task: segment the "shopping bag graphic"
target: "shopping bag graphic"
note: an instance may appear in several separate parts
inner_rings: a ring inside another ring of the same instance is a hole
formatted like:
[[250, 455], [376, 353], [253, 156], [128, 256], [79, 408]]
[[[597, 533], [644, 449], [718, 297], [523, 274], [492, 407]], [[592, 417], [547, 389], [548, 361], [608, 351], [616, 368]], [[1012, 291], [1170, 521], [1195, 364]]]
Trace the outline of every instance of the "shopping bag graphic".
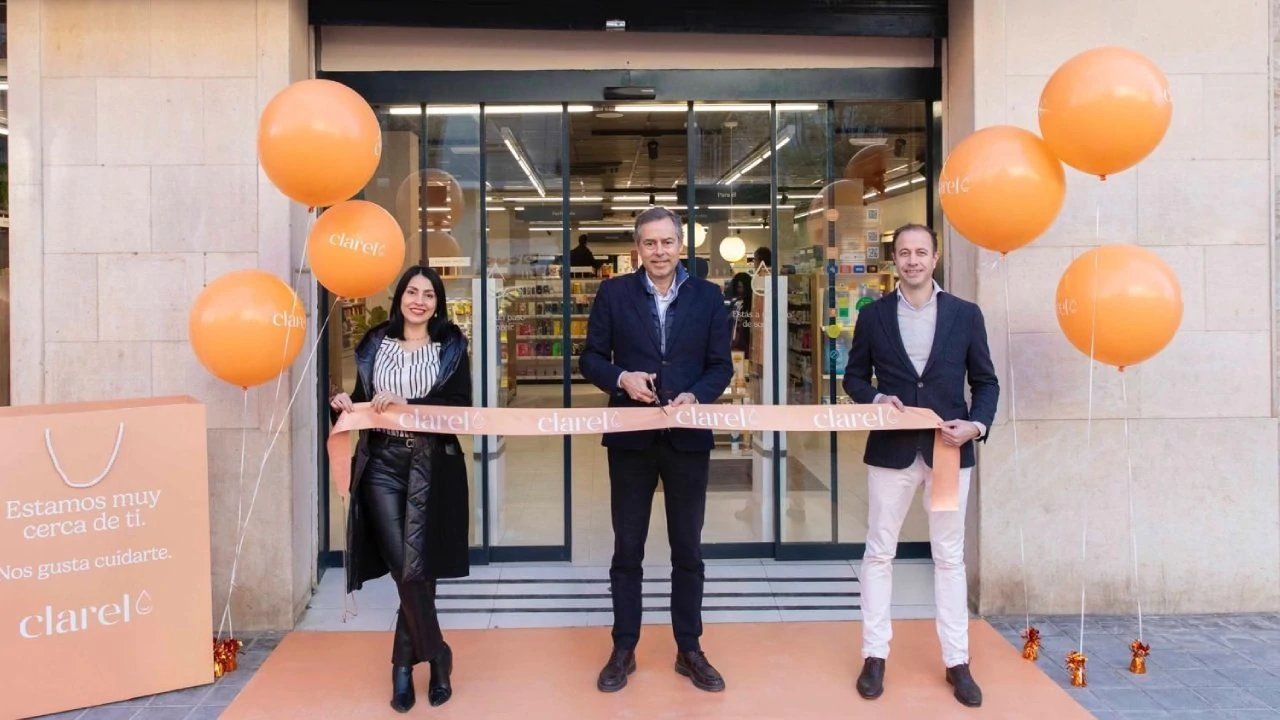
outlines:
[[0, 718], [23, 718], [107, 703], [212, 682], [210, 643], [212, 624], [207, 453], [205, 407], [188, 396], [0, 409], [0, 677], [6, 690]]

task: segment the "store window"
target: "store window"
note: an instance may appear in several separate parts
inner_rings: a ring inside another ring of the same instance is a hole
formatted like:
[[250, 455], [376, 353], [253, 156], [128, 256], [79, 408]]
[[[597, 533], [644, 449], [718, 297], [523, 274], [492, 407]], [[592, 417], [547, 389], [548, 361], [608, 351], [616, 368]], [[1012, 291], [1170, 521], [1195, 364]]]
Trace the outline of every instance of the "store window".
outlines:
[[[374, 177], [358, 197], [378, 204], [392, 214], [405, 234], [406, 248], [404, 268], [425, 263], [442, 275], [449, 315], [460, 327], [471, 346], [476, 393], [475, 404], [480, 405], [481, 372], [473, 364], [479, 360], [479, 339], [473, 328], [473, 313], [479, 310], [474, 284], [480, 222], [478, 107], [452, 108], [448, 113], [426, 112], [418, 107], [398, 108], [375, 107], [382, 130], [382, 155]], [[395, 282], [384, 291], [363, 299], [339, 299], [334, 307], [328, 333], [327, 362], [330, 393], [354, 391], [356, 380], [355, 350], [367, 332], [388, 319]], [[339, 502], [329, 504], [328, 549], [335, 553], [345, 547], [345, 510]], [[476, 472], [470, 472], [472, 507], [478, 507], [479, 485]], [[481, 524], [477, 516], [471, 530], [471, 544], [480, 545]], [[330, 498], [337, 498], [331, 471], [328, 478]], [[478, 445], [475, 450], [477, 460], [484, 455]], [[335, 301], [332, 297], [325, 301], [326, 308]]]
[[[361, 196], [392, 211], [407, 236], [406, 264], [427, 262], [445, 277], [450, 313], [470, 338], [476, 406], [534, 408], [603, 407], [609, 398], [577, 373], [585, 323], [601, 282], [637, 267], [631, 228], [636, 215], [657, 204], [683, 217], [687, 235], [685, 269], [720, 286], [732, 317], [735, 374], [719, 403], [816, 404], [849, 402], [841, 385], [849, 343], [861, 308], [897, 287], [890, 240], [896, 226], [933, 221], [931, 142], [937, 129], [931, 101], [846, 101], [815, 99], [768, 102], [565, 103], [403, 104], [378, 107], [384, 147], [380, 168]], [[830, 557], [830, 546], [866, 542], [865, 433], [723, 433], [717, 433], [704, 539], [710, 556]], [[612, 549], [606, 457], [598, 436], [548, 438], [476, 436], [471, 441], [472, 545], [491, 561], [569, 560], [606, 565]], [[355, 385], [354, 349], [365, 332], [385, 318], [391, 290], [363, 301], [342, 302], [330, 334], [328, 365], [332, 387], [350, 391]], [[904, 556], [927, 553], [927, 519], [916, 506], [903, 526]], [[666, 558], [662, 491], [658, 491], [646, 558]], [[330, 513], [328, 549], [342, 549], [344, 518], [337, 506]]]
[[[786, 278], [786, 402], [794, 404], [851, 402], [841, 386], [848, 350], [860, 308], [897, 288], [891, 242], [893, 229], [908, 223], [929, 224], [927, 102], [834, 102], [834, 122], [828, 125], [826, 112], [778, 113], [778, 130], [794, 140], [779, 149], [780, 209], [795, 202], [795, 211], [780, 218], [778, 269]], [[866, 533], [866, 468], [862, 460], [867, 433], [793, 433], [788, 439], [787, 480], [782, 501], [782, 542], [865, 542]], [[906, 542], [927, 540], [927, 520], [919, 506], [913, 506], [899, 539]]]

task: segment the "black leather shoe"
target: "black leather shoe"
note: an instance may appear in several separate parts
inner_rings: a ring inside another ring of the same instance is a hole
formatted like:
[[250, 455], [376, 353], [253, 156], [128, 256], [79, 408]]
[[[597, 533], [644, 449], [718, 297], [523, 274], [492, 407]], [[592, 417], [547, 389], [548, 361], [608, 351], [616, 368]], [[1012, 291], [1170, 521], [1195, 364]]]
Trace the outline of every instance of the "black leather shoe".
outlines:
[[968, 707], [980, 707], [982, 703], [982, 692], [970, 672], [969, 664], [965, 663], [951, 667], [946, 669], [946, 681], [954, 687], [954, 696], [958, 702]]
[[597, 686], [599, 691], [608, 693], [617, 692], [626, 686], [629, 674], [634, 673], [636, 669], [635, 650], [618, 648], [614, 648], [610, 658], [600, 672], [598, 677]]
[[678, 652], [674, 668], [677, 673], [690, 679], [693, 685], [699, 689], [710, 692], [719, 692], [725, 690], [725, 681], [719, 673], [709, 662], [703, 652], [699, 651]]
[[856, 683], [857, 690], [862, 698], [870, 700], [880, 697], [883, 693], [883, 686], [885, 671], [885, 660], [881, 658], [869, 657], [864, 660], [863, 667]]
[[452, 692], [450, 678], [453, 667], [453, 655], [450, 647], [445, 643], [443, 650], [436, 660], [430, 662], [430, 674], [428, 691], [429, 704], [434, 707], [442, 705], [451, 698]]
[[393, 709], [401, 713], [406, 713], [413, 707], [416, 701], [415, 691], [413, 686], [412, 667], [402, 666], [394, 666], [393, 671], [393, 694], [390, 704]]

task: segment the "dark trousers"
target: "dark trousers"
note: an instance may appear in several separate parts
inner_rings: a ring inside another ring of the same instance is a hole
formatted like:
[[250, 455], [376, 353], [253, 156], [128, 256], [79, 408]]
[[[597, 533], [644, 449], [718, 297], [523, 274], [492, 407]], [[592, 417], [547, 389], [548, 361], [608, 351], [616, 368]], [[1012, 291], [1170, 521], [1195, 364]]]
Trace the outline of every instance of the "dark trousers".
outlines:
[[662, 479], [672, 567], [670, 604], [673, 630], [679, 652], [700, 651], [702, 601], [705, 578], [705, 567], [702, 556], [701, 537], [705, 514], [710, 455], [708, 451], [684, 452], [675, 450], [662, 436], [650, 448], [638, 451], [610, 448], [608, 452], [611, 492], [611, 510], [615, 544], [610, 573], [614, 617], [613, 638], [616, 648], [634, 648], [638, 643], [642, 621], [643, 562], [652, 504], [658, 481]]
[[378, 549], [396, 584], [400, 600], [392, 652], [392, 663], [396, 666], [410, 666], [435, 659], [443, 649], [444, 641], [435, 603], [436, 585], [434, 581], [402, 582], [405, 552], [405, 516], [408, 480], [413, 450], [397, 438], [388, 437], [379, 433], [371, 433], [369, 444], [369, 459], [360, 489], [360, 499], [368, 526], [376, 538]]

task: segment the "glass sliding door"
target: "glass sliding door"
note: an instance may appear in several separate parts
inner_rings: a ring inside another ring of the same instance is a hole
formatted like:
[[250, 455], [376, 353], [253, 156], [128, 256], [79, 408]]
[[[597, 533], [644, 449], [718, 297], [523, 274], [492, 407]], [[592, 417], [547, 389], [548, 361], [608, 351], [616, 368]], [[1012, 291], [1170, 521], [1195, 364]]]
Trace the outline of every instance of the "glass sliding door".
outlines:
[[[479, 335], [474, 319], [477, 307], [474, 282], [480, 223], [478, 193], [480, 172], [474, 155], [467, 152], [478, 145], [477, 107], [444, 116], [423, 113], [423, 106], [374, 107], [382, 129], [382, 155], [374, 176], [358, 197], [382, 206], [398, 221], [406, 242], [405, 268], [427, 263], [441, 274], [445, 285], [448, 313], [459, 325], [472, 347], [476, 403], [480, 401]], [[369, 330], [388, 320], [395, 282], [383, 291], [363, 299], [333, 299], [323, 292], [321, 302], [325, 312], [334, 305], [327, 332], [327, 396], [337, 392], [354, 392], [356, 376], [354, 351]], [[328, 479], [327, 523], [328, 551], [337, 553], [345, 547], [345, 518], [343, 505], [336, 501], [336, 488]], [[473, 508], [482, 508], [482, 454], [476, 453], [467, 473]], [[469, 543], [475, 548], [484, 545], [483, 512], [472, 512]], [[471, 438], [460, 438], [465, 445]]]
[[[565, 406], [565, 388], [577, 370], [572, 346], [564, 338], [585, 334], [586, 306], [565, 295], [562, 263], [567, 219], [564, 213], [563, 138], [566, 122], [561, 104], [521, 106], [484, 105], [483, 160], [486, 213], [488, 217], [484, 263], [492, 300], [496, 304], [494, 321], [486, 333], [486, 348], [494, 393], [488, 404], [494, 407], [556, 408]], [[488, 512], [491, 550], [499, 557], [514, 559], [569, 559], [567, 524], [568, 496], [566, 452], [570, 446], [568, 438], [491, 437]]]
[[[939, 79], [933, 69], [901, 70], [899, 87], [870, 71], [792, 71], [783, 85], [734, 72], [648, 71], [661, 102], [600, 102], [600, 88], [618, 83], [609, 73], [487, 73], [484, 87], [462, 83], [455, 73], [407, 73], [418, 78], [366, 82], [350, 72], [336, 78], [378, 98], [384, 150], [380, 167], [361, 197], [381, 204], [399, 220], [409, 245], [406, 263], [427, 262], [445, 277], [450, 312], [471, 341], [476, 406], [533, 408], [602, 407], [609, 398], [577, 373], [588, 317], [601, 282], [637, 269], [632, 228], [636, 215], [655, 205], [667, 206], [686, 222], [686, 270], [720, 287], [730, 316], [735, 373], [719, 404], [819, 404], [848, 402], [840, 382], [860, 308], [897, 287], [889, 234], [905, 222], [931, 223], [938, 214], [930, 180], [936, 175]], [[703, 538], [707, 557], [857, 558], [866, 533], [866, 478], [864, 433], [717, 433]], [[558, 561], [608, 566], [613, 541], [606, 455], [598, 436], [548, 437], [472, 437], [472, 542], [476, 561]], [[387, 311], [391, 289], [361, 303], [339, 303], [328, 334], [327, 384], [349, 390], [354, 383], [353, 346]], [[917, 501], [903, 529], [899, 557], [928, 556], [927, 524]], [[661, 563], [668, 556], [662, 488], [653, 507], [646, 560]], [[330, 551], [342, 550], [343, 519], [335, 500], [323, 504]], [[799, 88], [800, 97], [773, 97], [780, 87]], [[419, 85], [417, 95], [387, 103]]]

